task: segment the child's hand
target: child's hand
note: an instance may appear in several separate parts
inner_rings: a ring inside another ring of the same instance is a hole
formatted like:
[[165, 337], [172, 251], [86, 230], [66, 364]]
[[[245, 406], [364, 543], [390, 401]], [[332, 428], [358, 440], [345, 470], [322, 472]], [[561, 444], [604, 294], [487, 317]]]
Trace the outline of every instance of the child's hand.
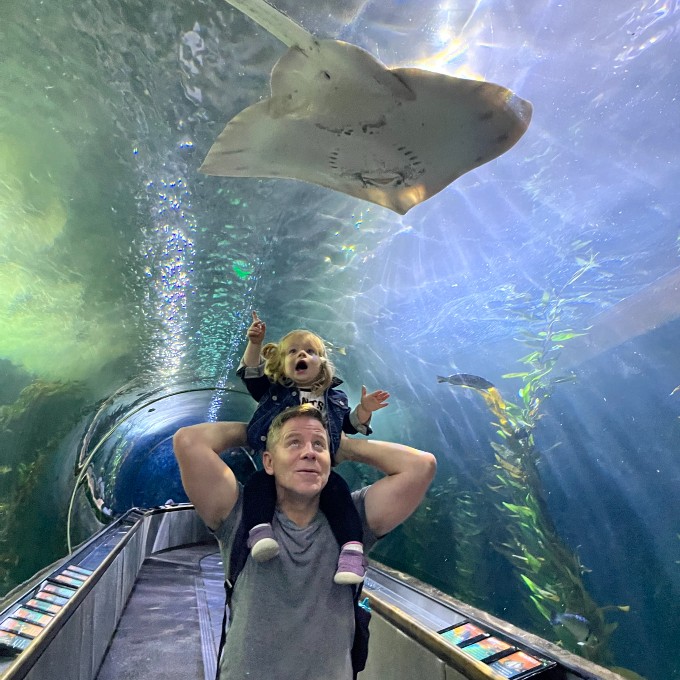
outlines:
[[266, 330], [266, 323], [259, 318], [256, 311], [252, 311], [252, 322], [247, 331], [247, 337], [248, 341], [256, 345], [261, 345], [264, 341]]
[[381, 390], [377, 390], [369, 394], [368, 394], [365, 386], [362, 386], [362, 392], [360, 404], [362, 408], [370, 414], [373, 412], [388, 406], [387, 400], [390, 396], [388, 392]]

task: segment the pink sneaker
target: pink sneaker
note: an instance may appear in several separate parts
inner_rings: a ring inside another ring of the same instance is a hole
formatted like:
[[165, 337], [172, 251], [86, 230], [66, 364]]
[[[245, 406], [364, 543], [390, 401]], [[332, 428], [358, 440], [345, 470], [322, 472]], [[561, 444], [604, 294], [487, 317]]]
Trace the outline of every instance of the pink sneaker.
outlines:
[[336, 584], [347, 585], [359, 584], [364, 581], [366, 570], [366, 562], [363, 553], [363, 547], [361, 543], [357, 542], [350, 542], [342, 546], [338, 560], [338, 567], [333, 579]]
[[249, 533], [247, 544], [251, 551], [252, 558], [259, 562], [265, 562], [277, 556], [279, 552], [279, 546], [273, 535], [271, 524], [266, 523], [257, 525], [250, 530]]

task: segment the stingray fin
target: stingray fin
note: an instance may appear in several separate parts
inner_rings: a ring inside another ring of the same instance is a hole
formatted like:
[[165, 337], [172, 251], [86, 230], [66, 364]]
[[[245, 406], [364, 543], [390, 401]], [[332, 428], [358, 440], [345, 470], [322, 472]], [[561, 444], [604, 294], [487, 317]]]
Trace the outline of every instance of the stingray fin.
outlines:
[[208, 174], [245, 177], [287, 177], [320, 185], [389, 208], [401, 214], [437, 193], [465, 173], [503, 154], [522, 137], [531, 119], [532, 105], [502, 86], [480, 81], [467, 80], [413, 68], [389, 69], [362, 48], [342, 41], [316, 38], [263, 0], [226, 0], [290, 47], [271, 71], [271, 97], [246, 108], [229, 122], [210, 150], [200, 170]]

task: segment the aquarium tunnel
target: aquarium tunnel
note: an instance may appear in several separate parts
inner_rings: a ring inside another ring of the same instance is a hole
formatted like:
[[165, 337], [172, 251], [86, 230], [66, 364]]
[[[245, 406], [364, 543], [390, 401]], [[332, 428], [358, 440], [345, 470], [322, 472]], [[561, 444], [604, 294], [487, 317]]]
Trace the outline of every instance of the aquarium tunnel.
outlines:
[[[186, 501], [172, 450], [172, 435], [183, 425], [219, 420], [248, 421], [256, 405], [236, 374], [254, 309], [266, 324], [266, 341], [276, 341], [295, 327], [320, 334], [352, 405], [364, 387], [389, 391], [389, 405], [372, 416], [373, 438], [408, 444], [437, 456], [438, 474], [420, 509], [374, 548], [370, 557], [629, 679], [680, 679], [680, 211], [680, 4], [662, 0], [520, 3], [491, 0], [269, 0], [271, 23], [255, 21], [225, 0], [63, 0], [2, 0], [0, 15], [0, 598], [135, 507], [148, 509]], [[318, 39], [333, 55], [310, 61], [313, 73], [291, 69], [287, 42]], [[243, 481], [261, 462], [246, 447], [224, 451], [224, 459]], [[236, 117], [257, 132], [232, 135], [213, 168], [205, 159], [227, 125]], [[374, 480], [372, 471], [346, 462], [337, 469], [354, 489]], [[322, 86], [329, 79], [348, 89], [334, 99]], [[364, 171], [359, 164], [375, 151], [377, 163]], [[317, 142], [320, 130], [333, 135], [331, 144]]]

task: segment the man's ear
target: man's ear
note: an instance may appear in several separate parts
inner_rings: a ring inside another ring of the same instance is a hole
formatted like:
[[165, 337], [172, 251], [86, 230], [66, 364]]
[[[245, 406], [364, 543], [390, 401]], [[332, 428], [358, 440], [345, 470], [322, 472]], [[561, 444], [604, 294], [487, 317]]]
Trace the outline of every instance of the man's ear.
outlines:
[[262, 460], [263, 468], [266, 473], [270, 475], [274, 475], [272, 458], [272, 454], [265, 450], [262, 455]]

